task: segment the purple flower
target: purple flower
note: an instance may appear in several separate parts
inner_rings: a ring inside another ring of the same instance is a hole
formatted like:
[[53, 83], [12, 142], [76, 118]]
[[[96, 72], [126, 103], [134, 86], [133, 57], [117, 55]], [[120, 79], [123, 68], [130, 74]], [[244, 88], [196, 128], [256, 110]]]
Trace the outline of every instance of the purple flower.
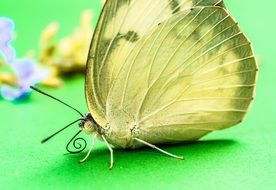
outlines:
[[13, 39], [14, 27], [13, 21], [7, 18], [0, 17], [0, 53], [4, 54], [5, 59], [5, 63], [9, 65], [15, 74], [17, 78], [18, 84], [15, 88], [7, 85], [0, 86], [0, 94], [4, 99], [9, 100], [18, 100], [23, 98], [27, 96], [30, 92], [30, 86], [38, 83], [47, 78], [50, 72], [49, 70], [44, 69], [37, 67], [36, 63], [32, 60], [27, 58], [19, 59], [16, 58], [16, 53], [14, 49], [10, 44], [11, 40]]
[[12, 20], [8, 18], [2, 17], [0, 17], [0, 51], [4, 56], [6, 60], [7, 63], [9, 63], [13, 61], [15, 57], [15, 52], [14, 48], [10, 45], [10, 43], [13, 38], [14, 28], [14, 24]]
[[5, 85], [1, 87], [0, 88], [0, 92], [5, 100], [18, 100], [23, 98], [27, 96], [30, 92], [30, 85], [34, 85], [45, 79], [49, 74], [49, 70], [38, 68], [33, 60], [29, 59], [16, 59], [15, 61], [11, 63], [12, 70], [14, 71], [18, 79], [19, 83], [17, 87], [13, 87]]

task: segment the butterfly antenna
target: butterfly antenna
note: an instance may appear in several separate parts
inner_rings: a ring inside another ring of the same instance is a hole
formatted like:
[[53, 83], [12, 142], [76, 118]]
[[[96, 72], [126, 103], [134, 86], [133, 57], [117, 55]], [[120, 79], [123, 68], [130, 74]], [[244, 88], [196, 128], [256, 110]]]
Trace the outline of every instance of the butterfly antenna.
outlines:
[[44, 143], [51, 139], [51, 138], [55, 136], [61, 132], [69, 127], [75, 123], [79, 121], [82, 121], [84, 119], [79, 119], [69, 124], [61, 129], [50, 136], [42, 140], [41, 143]]
[[64, 102], [59, 99], [56, 98], [51, 95], [48, 94], [33, 86], [30, 86], [30, 88], [39, 93], [49, 97], [61, 103], [74, 110], [78, 113], [83, 117], [85, 116], [79, 111], [75, 108]]

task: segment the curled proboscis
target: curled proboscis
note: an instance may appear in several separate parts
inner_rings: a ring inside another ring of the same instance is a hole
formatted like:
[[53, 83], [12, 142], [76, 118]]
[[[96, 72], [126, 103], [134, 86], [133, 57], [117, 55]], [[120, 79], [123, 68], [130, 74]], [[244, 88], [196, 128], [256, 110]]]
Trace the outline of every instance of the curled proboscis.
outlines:
[[[67, 151], [72, 154], [80, 153], [81, 152], [86, 148], [87, 144], [86, 140], [85, 139], [80, 137], [76, 138], [82, 131], [81, 130], [73, 136], [71, 140], [67, 143], [66, 148]], [[74, 149], [75, 150], [70, 150], [70, 144], [72, 144], [72, 146]]]

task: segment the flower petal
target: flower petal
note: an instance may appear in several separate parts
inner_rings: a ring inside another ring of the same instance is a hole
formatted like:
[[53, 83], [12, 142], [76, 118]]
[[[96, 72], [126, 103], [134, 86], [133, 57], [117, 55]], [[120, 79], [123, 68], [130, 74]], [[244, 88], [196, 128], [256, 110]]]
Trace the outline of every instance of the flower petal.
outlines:
[[5, 85], [0, 88], [0, 92], [3, 98], [10, 101], [19, 100], [26, 98], [30, 93], [30, 89], [22, 88], [21, 87], [17, 88], [12, 87], [8, 86]]
[[15, 59], [15, 52], [14, 48], [10, 45], [10, 42], [13, 38], [14, 28], [14, 24], [12, 20], [8, 18], [4, 17], [0, 17], [0, 37], [1, 35], [0, 42], [0, 51], [4, 56], [6, 60], [6, 62], [10, 63], [11, 62]]
[[5, 85], [0, 88], [0, 92], [3, 98], [10, 101], [19, 100], [20, 100], [27, 97], [30, 93], [30, 91], [31, 91], [29, 87], [38, 83], [45, 79], [49, 76], [50, 72], [49, 70], [41, 68], [39, 68], [33, 60], [25, 58], [21, 59], [17, 59], [12, 62], [11, 65], [12, 68], [17, 77], [18, 81], [18, 87], [13, 87]]
[[38, 83], [43, 80], [47, 78], [50, 73], [51, 72], [47, 69], [39, 68], [33, 60], [27, 58], [23, 58], [21, 59], [17, 59], [14, 61], [13, 61], [11, 65], [19, 80], [19, 81], [20, 86], [29, 86]]

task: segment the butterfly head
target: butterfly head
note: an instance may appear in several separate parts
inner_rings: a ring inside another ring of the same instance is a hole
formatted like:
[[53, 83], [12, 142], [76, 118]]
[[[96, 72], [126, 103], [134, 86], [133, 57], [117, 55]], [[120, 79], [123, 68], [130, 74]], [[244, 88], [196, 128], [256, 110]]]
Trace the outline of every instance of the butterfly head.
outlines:
[[80, 121], [78, 125], [79, 125], [80, 129], [84, 132], [88, 134], [92, 134], [98, 131], [99, 127], [97, 123], [95, 121], [90, 113], [89, 113], [85, 115], [83, 119], [83, 120]]
[[[79, 125], [80, 129], [67, 144], [66, 148], [69, 153], [78, 153], [84, 150], [85, 149], [87, 144], [85, 140], [81, 137], [77, 137], [82, 131], [88, 134], [92, 134], [97, 133], [102, 134], [102, 128], [99, 126], [90, 113], [83, 115], [80, 111], [61, 100], [33, 86], [30, 86], [30, 88], [39, 93], [59, 102], [73, 110], [77, 112], [81, 117], [81, 118], [74, 121], [64, 127], [48, 137], [42, 140], [41, 143], [45, 143], [46, 142], [69, 127], [78, 122], [79, 122]], [[70, 150], [70, 144], [74, 145], [72, 146], [77, 150]], [[82, 142], [83, 144], [80, 143]]]

